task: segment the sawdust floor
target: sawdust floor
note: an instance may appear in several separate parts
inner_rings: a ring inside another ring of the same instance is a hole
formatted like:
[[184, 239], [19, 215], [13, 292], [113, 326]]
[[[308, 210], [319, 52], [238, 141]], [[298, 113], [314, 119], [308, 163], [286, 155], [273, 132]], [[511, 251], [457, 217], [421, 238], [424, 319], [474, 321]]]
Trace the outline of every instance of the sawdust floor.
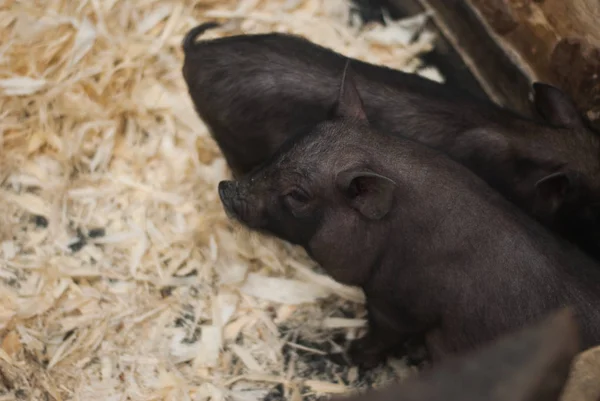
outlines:
[[239, 400], [312, 399], [380, 383], [412, 373], [403, 361], [391, 361], [387, 366], [367, 374], [330, 362], [324, 355], [358, 336], [364, 324], [363, 295], [359, 290], [338, 285], [317, 269], [302, 251], [276, 240], [249, 233], [226, 219], [215, 188], [229, 173], [216, 145], [194, 112], [182, 79], [180, 42], [186, 31], [201, 22], [216, 19], [226, 24], [206, 37], [274, 31], [294, 32], [350, 56], [441, 79], [435, 70], [421, 66], [418, 55], [430, 49], [432, 37], [427, 31], [410, 41], [425, 19], [360, 27], [344, 0], [200, 1], [153, 0], [7, 1], [0, 2], [0, 183], [0, 400], [19, 399], [52, 400]]

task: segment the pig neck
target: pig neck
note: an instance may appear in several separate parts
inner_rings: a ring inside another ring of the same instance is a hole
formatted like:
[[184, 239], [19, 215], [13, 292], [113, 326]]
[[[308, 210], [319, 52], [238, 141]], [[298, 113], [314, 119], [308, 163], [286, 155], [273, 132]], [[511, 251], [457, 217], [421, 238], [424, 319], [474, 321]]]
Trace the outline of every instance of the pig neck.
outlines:
[[[389, 92], [382, 88], [381, 92], [385, 95], [377, 94], [367, 95], [365, 102], [367, 113], [371, 118], [372, 124], [381, 131], [414, 139], [433, 147], [443, 146], [460, 134], [476, 129], [486, 128], [499, 130], [504, 135], [539, 136], [555, 129], [546, 124], [527, 119], [507, 109], [501, 108], [491, 103], [475, 101], [469, 98], [450, 99], [431, 96], [426, 93], [412, 92], [397, 93]], [[379, 115], [389, 116], [386, 118], [378, 118]], [[376, 96], [380, 99], [369, 99]]]
[[[508, 109], [501, 107], [489, 100], [475, 97], [447, 85], [434, 82], [412, 74], [408, 74], [392, 71], [373, 70], [366, 68], [362, 72], [366, 77], [357, 77], [357, 87], [362, 97], [369, 116], [374, 116], [373, 121], [384, 132], [396, 133], [399, 128], [412, 127], [418, 130], [425, 129], [448, 129], [458, 132], [488, 124], [498, 124], [502, 125], [517, 121], [539, 125], [532, 121]], [[376, 118], [380, 113], [388, 117], [384, 119]]]

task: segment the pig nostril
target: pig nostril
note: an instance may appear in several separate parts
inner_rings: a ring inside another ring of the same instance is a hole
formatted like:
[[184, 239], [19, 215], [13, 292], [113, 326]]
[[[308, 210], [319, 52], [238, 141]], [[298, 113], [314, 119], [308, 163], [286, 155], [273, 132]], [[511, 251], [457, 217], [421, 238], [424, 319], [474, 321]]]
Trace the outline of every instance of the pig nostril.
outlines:
[[221, 181], [218, 185], [218, 190], [219, 196], [226, 212], [229, 218], [237, 218], [237, 214], [239, 209], [238, 205], [239, 201], [237, 198], [236, 183], [232, 181]]
[[223, 182], [220, 182], [218, 185], [218, 192], [220, 197], [222, 201], [224, 200], [224, 196], [225, 186]]
[[231, 189], [233, 185], [234, 184], [230, 181], [222, 181], [218, 183], [218, 188], [219, 196], [220, 196], [222, 200], [226, 200], [227, 198], [231, 196]]

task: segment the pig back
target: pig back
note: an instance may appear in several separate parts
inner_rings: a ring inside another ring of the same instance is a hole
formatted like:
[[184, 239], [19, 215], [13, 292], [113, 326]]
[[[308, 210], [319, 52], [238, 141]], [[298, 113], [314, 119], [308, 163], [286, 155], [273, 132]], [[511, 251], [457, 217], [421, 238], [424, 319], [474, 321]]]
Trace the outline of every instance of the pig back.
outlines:
[[[208, 126], [229, 162], [246, 172], [267, 159], [287, 139], [294, 135], [308, 130], [328, 118], [338, 96], [340, 80], [347, 60], [345, 56], [295, 36], [279, 34], [233, 36], [199, 43], [185, 57], [183, 72], [192, 100], [199, 115]], [[382, 131], [396, 135], [445, 130], [451, 135], [503, 112], [489, 101], [477, 99], [463, 92], [418, 76], [352, 59], [351, 65], [356, 74], [356, 82], [371, 124]]]

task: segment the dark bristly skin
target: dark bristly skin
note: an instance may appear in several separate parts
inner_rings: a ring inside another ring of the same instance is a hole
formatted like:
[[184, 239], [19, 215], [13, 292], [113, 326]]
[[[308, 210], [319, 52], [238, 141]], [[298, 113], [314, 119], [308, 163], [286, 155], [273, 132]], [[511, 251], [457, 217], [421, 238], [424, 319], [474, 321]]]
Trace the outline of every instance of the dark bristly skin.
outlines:
[[[488, 101], [478, 99], [449, 87], [415, 75], [352, 60], [358, 89], [364, 101], [366, 114], [373, 127], [381, 132], [410, 138], [442, 151], [468, 167], [524, 210], [600, 259], [600, 136], [590, 130], [571, 100], [557, 88], [539, 83], [534, 84], [534, 103], [545, 122], [537, 122], [523, 118]], [[209, 22], [188, 32], [183, 45], [185, 56], [183, 74], [197, 112], [208, 126], [236, 177], [249, 172], [270, 157], [288, 138], [311, 129], [326, 119], [335, 102], [339, 78], [348, 58], [299, 37], [282, 34], [243, 35], [196, 42], [197, 35], [217, 25]]]
[[334, 397], [331, 401], [558, 401], [568, 376], [570, 367], [578, 349], [578, 336], [577, 325], [567, 309], [553, 314], [539, 323], [510, 334], [461, 358], [446, 362], [428, 372], [399, 384], [395, 384], [381, 390], [369, 392], [348, 397]]
[[448, 354], [464, 351], [524, 325], [554, 309], [572, 304], [581, 321], [584, 346], [600, 343], [600, 266], [570, 243], [556, 236], [521, 211], [466, 168], [440, 152], [404, 138], [378, 134], [369, 125], [351, 76], [341, 86], [340, 99], [331, 119], [316, 126], [314, 130], [285, 143], [270, 160], [238, 181], [221, 181], [218, 192], [227, 213], [249, 227], [300, 245], [335, 279], [343, 283], [362, 287], [367, 297], [369, 332], [349, 349], [352, 360], [366, 367], [375, 366], [391, 350], [396, 350], [407, 340], [423, 338], [434, 361]]

